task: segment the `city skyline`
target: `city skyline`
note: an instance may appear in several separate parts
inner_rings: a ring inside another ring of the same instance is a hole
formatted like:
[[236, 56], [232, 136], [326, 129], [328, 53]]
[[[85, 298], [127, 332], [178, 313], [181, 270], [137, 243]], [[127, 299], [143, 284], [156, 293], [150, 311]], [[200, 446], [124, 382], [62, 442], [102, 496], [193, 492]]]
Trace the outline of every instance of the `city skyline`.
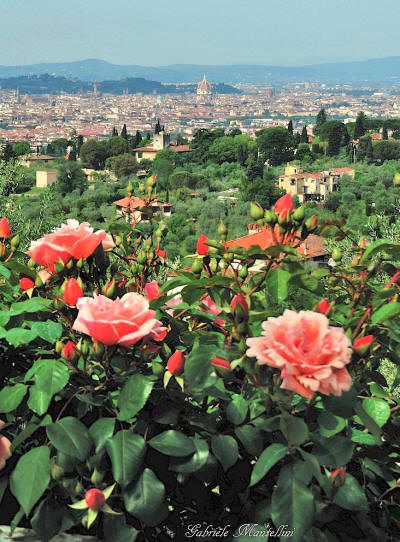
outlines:
[[123, 65], [163, 66], [174, 64], [234, 64], [300, 66], [322, 63], [353, 61], [395, 56], [400, 54], [400, 36], [397, 31], [396, 14], [400, 16], [400, 5], [394, 0], [386, 0], [379, 5], [371, 0], [350, 4], [342, 0], [326, 0], [323, 6], [316, 0], [306, 0], [300, 4], [295, 0], [288, 0], [284, 2], [255, 0], [233, 5], [229, 0], [221, 0], [217, 3], [205, 0], [199, 5], [178, 0], [172, 5], [156, 0], [151, 4], [151, 11], [143, 3], [121, 0], [112, 5], [104, 0], [82, 2], [71, 0], [66, 10], [64, 3], [58, 0], [49, 5], [45, 0], [39, 0], [31, 5], [21, 0], [6, 0], [3, 8], [6, 15], [0, 23], [0, 65], [21, 65], [52, 62], [68, 62], [91, 58], [100, 58], [108, 62]]

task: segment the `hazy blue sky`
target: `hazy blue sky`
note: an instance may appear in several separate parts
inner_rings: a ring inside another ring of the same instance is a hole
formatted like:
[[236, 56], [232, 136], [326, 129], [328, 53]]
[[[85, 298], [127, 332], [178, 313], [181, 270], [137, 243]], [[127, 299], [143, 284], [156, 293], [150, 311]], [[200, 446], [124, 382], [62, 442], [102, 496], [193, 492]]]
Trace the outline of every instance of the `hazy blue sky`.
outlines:
[[115, 63], [126, 64], [163, 65], [176, 63], [227, 64], [243, 63], [258, 64], [293, 65], [331, 61], [355, 60], [400, 55], [400, 0], [146, 0], [1, 0], [0, 23], [0, 64], [6, 65], [99, 58]]

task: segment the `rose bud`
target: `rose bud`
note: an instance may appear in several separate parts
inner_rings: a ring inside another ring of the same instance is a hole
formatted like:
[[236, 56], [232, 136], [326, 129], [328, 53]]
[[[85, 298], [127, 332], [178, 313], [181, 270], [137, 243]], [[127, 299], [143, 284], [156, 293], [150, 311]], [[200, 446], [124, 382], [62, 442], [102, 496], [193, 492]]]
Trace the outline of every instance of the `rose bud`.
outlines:
[[243, 310], [247, 315], [249, 311], [249, 306], [247, 302], [246, 298], [242, 293], [238, 293], [240, 294], [235, 295], [232, 300], [230, 305], [233, 310], [238, 305], [240, 305]]
[[0, 238], [8, 239], [11, 235], [11, 233], [8, 219], [6, 218], [2, 218], [0, 221]]
[[62, 354], [65, 359], [69, 361], [73, 360], [73, 358], [75, 358], [77, 354], [77, 349], [76, 344], [71, 341], [68, 341], [65, 345], [63, 349], [63, 353]]
[[330, 478], [335, 486], [338, 487], [342, 486], [345, 482], [346, 476], [346, 469], [343, 467], [339, 467], [331, 473], [329, 478]]
[[273, 209], [276, 214], [279, 218], [278, 219], [279, 223], [288, 222], [290, 213], [294, 210], [294, 207], [292, 197], [290, 194], [287, 194], [276, 201]]
[[354, 351], [361, 356], [365, 355], [372, 343], [374, 339], [374, 335], [366, 335], [368, 336], [361, 337], [355, 340], [353, 347]]
[[83, 297], [83, 291], [77, 280], [73, 278], [71, 278], [65, 283], [63, 300], [68, 306], [75, 307], [77, 302], [79, 298]]
[[104, 295], [108, 298], [112, 298], [115, 292], [116, 285], [116, 281], [111, 281], [104, 285], [102, 289], [102, 294]]
[[317, 218], [314, 214], [314, 216], [308, 218], [305, 222], [305, 227], [306, 225], [307, 230], [311, 231], [315, 230], [315, 229], [317, 225]]
[[27, 291], [35, 287], [35, 282], [31, 279], [26, 277], [22, 277], [19, 282], [20, 288], [25, 291]]
[[209, 251], [210, 247], [204, 243], [208, 241], [208, 237], [203, 234], [198, 238], [198, 239], [196, 247], [196, 251], [198, 255], [203, 256], [207, 255]]
[[103, 357], [105, 350], [104, 346], [101, 342], [95, 341], [93, 341], [93, 351], [97, 359], [101, 359]]
[[250, 205], [250, 215], [252, 219], [257, 221], [258, 220], [262, 219], [264, 216], [264, 210], [259, 204], [251, 202]]
[[165, 294], [160, 294], [160, 287], [157, 282], [157, 281], [152, 281], [152, 282], [145, 284], [145, 295], [149, 302], [160, 297]]
[[184, 352], [180, 350], [176, 350], [174, 354], [171, 355], [169, 359], [167, 364], [167, 368], [168, 370], [172, 375], [179, 376], [184, 372], [185, 358]]
[[211, 364], [218, 369], [224, 369], [230, 371], [232, 370], [231, 367], [230, 363], [226, 360], [221, 358], [214, 358], [211, 360]]
[[155, 255], [158, 257], [163, 259], [164, 260], [166, 259], [167, 255], [166, 251], [160, 249], [156, 249], [155, 251]]
[[87, 491], [84, 498], [88, 508], [92, 510], [96, 511], [102, 508], [106, 501], [104, 493], [100, 489], [94, 488]]
[[317, 305], [317, 311], [321, 313], [322, 314], [327, 314], [329, 311], [331, 307], [329, 301], [326, 299], [322, 299]]

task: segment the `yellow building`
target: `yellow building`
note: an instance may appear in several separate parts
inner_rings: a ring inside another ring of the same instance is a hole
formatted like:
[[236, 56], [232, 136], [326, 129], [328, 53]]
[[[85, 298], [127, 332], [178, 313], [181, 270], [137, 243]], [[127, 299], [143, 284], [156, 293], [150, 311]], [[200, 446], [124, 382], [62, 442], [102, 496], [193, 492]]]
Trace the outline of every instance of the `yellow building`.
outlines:
[[293, 196], [298, 196], [300, 202], [303, 203], [309, 201], [324, 201], [330, 193], [335, 192], [338, 188], [338, 183], [344, 174], [354, 178], [355, 173], [353, 168], [337, 168], [315, 173], [304, 172], [301, 166], [295, 162], [291, 162], [286, 165], [284, 175], [279, 177], [278, 186]]
[[177, 145], [173, 142], [170, 141], [170, 135], [162, 131], [153, 136], [153, 142], [149, 145], [142, 147], [135, 148], [133, 151], [135, 157], [138, 162], [140, 162], [145, 159], [153, 161], [158, 151], [162, 150], [167, 148], [176, 152], [180, 153], [191, 152], [189, 145]]
[[58, 183], [58, 175], [59, 174], [58, 170], [39, 170], [37, 171], [36, 172], [36, 187], [40, 188], [44, 188]]

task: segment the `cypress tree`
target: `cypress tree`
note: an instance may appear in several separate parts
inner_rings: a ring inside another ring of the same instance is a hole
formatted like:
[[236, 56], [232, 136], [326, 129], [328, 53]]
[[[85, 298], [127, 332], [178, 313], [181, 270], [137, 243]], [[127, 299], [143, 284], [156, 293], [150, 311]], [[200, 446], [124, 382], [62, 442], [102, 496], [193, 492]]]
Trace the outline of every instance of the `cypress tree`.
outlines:
[[299, 133], [297, 131], [294, 135], [294, 142], [296, 147], [300, 144], [301, 140], [301, 137]]
[[373, 147], [371, 138], [369, 138], [367, 146], [366, 154], [366, 158], [371, 162], [373, 161]]
[[7, 162], [11, 159], [15, 157], [15, 154], [12, 146], [8, 141], [5, 146], [3, 151], [2, 158], [5, 162]]
[[291, 136], [292, 134], [293, 136], [293, 123], [291, 119], [288, 124], [288, 127], [287, 128]]
[[335, 156], [339, 154], [340, 150], [342, 135], [342, 128], [339, 124], [332, 129], [332, 130], [329, 137], [328, 142], [327, 154], [330, 156]]
[[388, 140], [388, 132], [386, 126], [387, 125], [383, 125], [382, 135], [382, 139], [384, 140]]
[[158, 118], [156, 125], [155, 124], [154, 134], [158, 134], [162, 131], [160, 123], [160, 121]]
[[342, 139], [341, 145], [347, 147], [347, 146], [350, 142], [350, 136], [348, 132], [346, 127], [344, 125]]
[[128, 138], [128, 136], [126, 124], [124, 124], [120, 134], [121, 136], [122, 137], [127, 140]]
[[308, 143], [308, 137], [307, 128], [305, 125], [302, 130], [302, 132], [300, 138], [300, 143]]
[[116, 128], [114, 127], [112, 132], [112, 136], [118, 136], [118, 132]]
[[366, 118], [365, 114], [362, 111], [358, 113], [355, 124], [354, 133], [354, 139], [358, 139], [363, 136], [366, 132]]
[[319, 112], [316, 118], [316, 126], [320, 126], [326, 122], [327, 120], [327, 116], [326, 112], [324, 108], [322, 108]]

